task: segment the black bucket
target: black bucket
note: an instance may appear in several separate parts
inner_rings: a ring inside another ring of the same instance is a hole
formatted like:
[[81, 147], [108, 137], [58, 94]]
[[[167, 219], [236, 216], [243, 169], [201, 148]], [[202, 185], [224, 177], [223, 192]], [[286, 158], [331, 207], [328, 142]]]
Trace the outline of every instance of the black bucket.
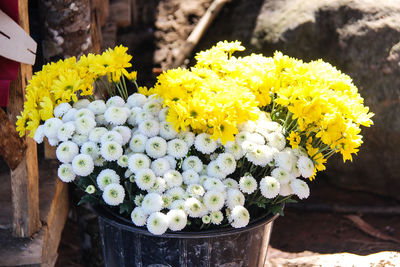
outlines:
[[97, 212], [105, 265], [107, 267], [126, 267], [130, 266], [147, 267], [175, 267], [184, 266], [203, 267], [223, 266], [227, 267], [252, 266], [261, 267], [265, 265], [268, 246], [273, 222], [278, 215], [261, 218], [254, 221], [244, 228], [230, 228], [197, 232], [167, 232], [160, 236], [153, 235], [143, 228], [136, 227], [130, 222], [104, 209], [96, 208]]

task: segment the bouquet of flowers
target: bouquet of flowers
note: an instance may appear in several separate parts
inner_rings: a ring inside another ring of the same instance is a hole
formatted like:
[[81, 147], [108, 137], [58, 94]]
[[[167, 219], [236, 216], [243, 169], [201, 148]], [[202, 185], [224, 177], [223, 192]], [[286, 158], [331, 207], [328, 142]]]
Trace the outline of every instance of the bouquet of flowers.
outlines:
[[[57, 146], [56, 154], [59, 161], [58, 176], [63, 182], [73, 182], [86, 193], [81, 201], [106, 206], [130, 218], [137, 227], [146, 226], [151, 233], [160, 235], [167, 231], [185, 231], [223, 227], [245, 227], [252, 219], [262, 215], [282, 213], [284, 203], [309, 197], [310, 191], [305, 179], [313, 180], [317, 172], [324, 170], [327, 159], [336, 153], [340, 153], [344, 161], [351, 160], [361, 144], [360, 125], [370, 127], [372, 115], [349, 77], [321, 60], [305, 63], [276, 52], [272, 58], [254, 54], [243, 57], [234, 57], [233, 52], [245, 50], [241, 43], [224, 41], [196, 55], [197, 64], [189, 69], [172, 69], [161, 74], [153, 88], [137, 87], [136, 72], [128, 72], [131, 57], [121, 45], [100, 55], [90, 54], [79, 59], [71, 58], [44, 66], [42, 71], [35, 74], [28, 86], [24, 109], [16, 125], [22, 136], [26, 131], [40, 144], [45, 136], [51, 145]], [[100, 100], [93, 97], [93, 86], [104, 94]], [[128, 87], [133, 84], [137, 91], [129, 95]]]

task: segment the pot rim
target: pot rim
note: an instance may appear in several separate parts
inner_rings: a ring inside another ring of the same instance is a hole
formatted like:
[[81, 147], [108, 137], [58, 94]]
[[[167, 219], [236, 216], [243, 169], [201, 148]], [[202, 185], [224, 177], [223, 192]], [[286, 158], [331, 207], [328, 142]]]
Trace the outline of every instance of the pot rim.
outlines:
[[116, 214], [105, 207], [101, 206], [94, 206], [93, 208], [96, 214], [103, 220], [115, 227], [121, 228], [127, 231], [149, 236], [155, 237], [166, 238], [206, 238], [224, 236], [242, 233], [261, 227], [265, 225], [273, 222], [280, 214], [272, 215], [272, 214], [259, 217], [249, 223], [246, 227], [240, 228], [234, 228], [232, 227], [214, 230], [194, 231], [187, 232], [181, 231], [175, 232], [168, 230], [162, 235], [155, 235], [151, 233], [146, 229], [141, 227], [136, 226], [130, 221]]

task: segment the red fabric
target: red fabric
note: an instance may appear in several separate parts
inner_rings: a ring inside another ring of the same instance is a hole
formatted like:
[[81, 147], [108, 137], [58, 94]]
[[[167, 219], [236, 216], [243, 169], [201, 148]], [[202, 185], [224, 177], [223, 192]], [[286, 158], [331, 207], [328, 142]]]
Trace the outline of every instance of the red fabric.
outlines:
[[[16, 79], [18, 74], [20, 63], [16, 62], [0, 56], [0, 106], [7, 106], [8, 103], [9, 87], [11, 81]], [[18, 23], [19, 19], [18, 6], [18, 0], [0, 0], [0, 9]]]

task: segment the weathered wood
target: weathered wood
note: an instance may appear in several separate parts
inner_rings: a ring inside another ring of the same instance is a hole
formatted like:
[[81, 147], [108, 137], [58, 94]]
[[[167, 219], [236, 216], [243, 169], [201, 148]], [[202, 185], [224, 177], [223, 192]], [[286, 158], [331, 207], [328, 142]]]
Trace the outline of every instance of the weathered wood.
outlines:
[[110, 3], [109, 20], [114, 21], [118, 27], [123, 27], [130, 26], [131, 24], [131, 0], [111, 0]]
[[100, 53], [101, 49], [102, 36], [101, 35], [101, 20], [103, 15], [101, 12], [101, 4], [98, 2], [102, 2], [104, 1], [95, 0], [91, 0], [91, 30], [92, 48], [92, 52], [95, 53]]
[[96, 10], [96, 17], [98, 18], [98, 22], [100, 27], [104, 26], [109, 16], [109, 0], [91, 0], [91, 5], [92, 9]]
[[10, 122], [4, 110], [0, 108], [0, 154], [6, 162], [12, 171], [18, 166], [25, 156], [26, 146], [25, 139], [20, 137], [16, 130], [14, 125]]
[[44, 147], [44, 155], [45, 159], [57, 159], [56, 154], [56, 146], [51, 146], [48, 142], [47, 138], [44, 138], [44, 143], [43, 141]]
[[[22, 237], [28, 237], [39, 230], [41, 223], [39, 217], [38, 165], [37, 158], [37, 149], [35, 141], [30, 138], [26, 138], [26, 155], [17, 167], [11, 171], [11, 183], [13, 215], [13, 232], [15, 236]], [[17, 116], [23, 108], [26, 83], [32, 77], [32, 67], [29, 65], [21, 64], [18, 78], [10, 84], [10, 88], [8, 114], [10, 121], [15, 124]], [[29, 33], [28, 0], [21, 0], [18, 2], [19, 12], [19, 23], [23, 29]]]

